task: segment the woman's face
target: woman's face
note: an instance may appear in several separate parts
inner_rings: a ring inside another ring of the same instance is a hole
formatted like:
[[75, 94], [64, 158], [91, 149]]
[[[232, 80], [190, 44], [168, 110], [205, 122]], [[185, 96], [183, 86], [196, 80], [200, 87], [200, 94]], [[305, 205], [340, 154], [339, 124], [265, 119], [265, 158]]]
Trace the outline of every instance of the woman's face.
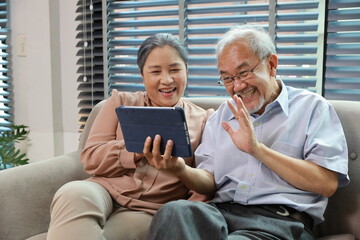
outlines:
[[166, 46], [154, 48], [148, 55], [143, 68], [143, 78], [145, 87], [153, 106], [170, 107], [176, 105], [176, 104], [182, 96], [187, 82], [187, 74], [186, 65], [176, 50], [167, 45]]

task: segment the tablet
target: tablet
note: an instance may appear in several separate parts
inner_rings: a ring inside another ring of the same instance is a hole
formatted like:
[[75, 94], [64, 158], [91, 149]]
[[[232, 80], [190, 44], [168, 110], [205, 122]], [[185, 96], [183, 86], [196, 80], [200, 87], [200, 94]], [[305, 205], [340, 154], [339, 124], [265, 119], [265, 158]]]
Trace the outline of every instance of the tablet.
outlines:
[[192, 151], [184, 110], [179, 107], [149, 107], [127, 106], [121, 106], [115, 109], [115, 110], [119, 120], [127, 151], [131, 152], [142, 153], [145, 140], [149, 135], [153, 140], [155, 136], [158, 133], [162, 138], [160, 149], [162, 154], [164, 154], [166, 143], [169, 139], [173, 140], [172, 156], [185, 157], [192, 157]]

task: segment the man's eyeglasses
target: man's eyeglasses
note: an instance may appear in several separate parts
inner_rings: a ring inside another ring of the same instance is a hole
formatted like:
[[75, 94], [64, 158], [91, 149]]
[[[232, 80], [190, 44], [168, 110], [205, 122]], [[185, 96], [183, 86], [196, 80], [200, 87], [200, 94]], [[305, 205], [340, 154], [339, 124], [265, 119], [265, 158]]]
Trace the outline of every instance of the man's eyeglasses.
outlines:
[[233, 76], [220, 76], [219, 81], [218, 79], [218, 84], [224, 85], [225, 86], [229, 86], [234, 84], [235, 79], [237, 80], [244, 81], [249, 78], [251, 77], [251, 75], [262, 62], [265, 58], [264, 56], [259, 62], [258, 64], [257, 64], [251, 69], [239, 72]]

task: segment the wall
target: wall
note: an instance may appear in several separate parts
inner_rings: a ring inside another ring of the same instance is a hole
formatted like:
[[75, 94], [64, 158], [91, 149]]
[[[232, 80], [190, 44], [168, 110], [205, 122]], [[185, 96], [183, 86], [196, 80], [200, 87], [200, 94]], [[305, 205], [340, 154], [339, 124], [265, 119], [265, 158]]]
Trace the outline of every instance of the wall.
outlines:
[[[14, 123], [28, 125], [30, 129], [30, 141], [20, 147], [26, 152], [31, 162], [45, 159], [76, 150], [79, 136], [78, 129], [77, 89], [76, 42], [76, 27], [79, 22], [75, 22], [76, 14], [76, 0], [10, 0], [10, 18], [12, 57], [12, 70], [14, 98]], [[20, 51], [20, 44], [24, 44], [24, 52]], [[24, 39], [23, 43], [18, 41]]]

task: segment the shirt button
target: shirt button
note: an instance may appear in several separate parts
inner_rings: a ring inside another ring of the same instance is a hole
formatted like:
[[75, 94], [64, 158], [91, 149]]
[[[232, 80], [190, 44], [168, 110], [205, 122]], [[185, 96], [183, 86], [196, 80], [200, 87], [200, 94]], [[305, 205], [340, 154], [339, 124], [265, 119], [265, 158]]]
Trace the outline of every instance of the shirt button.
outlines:
[[254, 125], [255, 126], [259, 126], [261, 124], [259, 122], [255, 122]]
[[246, 188], [247, 190], [247, 186], [246, 185], [242, 185], [241, 188], [245, 190]]

